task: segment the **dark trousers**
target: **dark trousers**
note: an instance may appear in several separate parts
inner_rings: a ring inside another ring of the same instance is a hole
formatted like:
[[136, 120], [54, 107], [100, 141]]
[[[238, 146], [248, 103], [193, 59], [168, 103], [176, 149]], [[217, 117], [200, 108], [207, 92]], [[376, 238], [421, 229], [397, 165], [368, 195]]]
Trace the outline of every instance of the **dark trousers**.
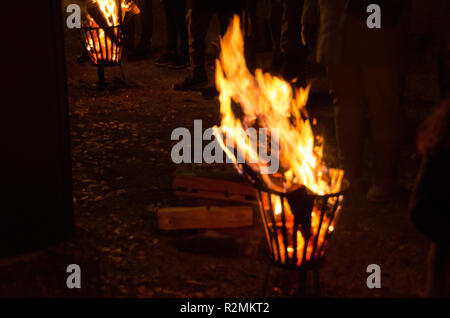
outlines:
[[303, 0], [283, 0], [283, 16], [281, 29], [280, 48], [281, 52], [284, 56], [285, 60], [282, 70], [282, 74], [287, 80], [291, 80], [297, 77], [297, 85], [304, 87], [306, 86], [306, 74], [305, 70], [308, 51], [307, 47], [302, 44], [301, 37], [301, 20], [303, 8]]
[[236, 14], [240, 14], [243, 8], [243, 1], [230, 0], [226, 1], [196, 0], [189, 1], [187, 17], [189, 40], [189, 49], [190, 61], [194, 75], [198, 74], [203, 75], [206, 73], [205, 68], [205, 54], [206, 50], [205, 43], [205, 39], [213, 14], [217, 14], [220, 25], [220, 34], [224, 35], [233, 15]]
[[397, 179], [397, 173], [399, 154], [404, 132], [404, 112], [400, 103], [404, 80], [404, 66], [401, 61], [406, 59], [403, 41], [404, 37], [401, 28], [382, 28], [376, 32], [368, 31], [364, 19], [348, 14], [346, 25], [342, 61], [335, 64], [327, 65], [330, 86], [334, 98], [335, 122], [337, 138], [346, 176], [352, 181], [356, 181], [362, 178], [362, 159], [365, 124], [365, 113], [364, 108], [367, 104], [367, 112], [369, 116], [374, 156], [374, 184], [387, 189], [395, 186]]
[[450, 252], [449, 243], [434, 243], [434, 241], [430, 249], [429, 258], [429, 267], [427, 281], [427, 285], [426, 296], [432, 298], [440, 298], [444, 297], [446, 298], [450, 297]]
[[180, 46], [179, 53], [183, 55], [188, 55], [189, 48], [188, 41], [188, 36], [186, 22], [186, 0], [164, 0], [163, 2], [165, 10], [166, 17], [167, 33], [167, 51], [174, 53], [178, 53], [178, 38], [180, 42]]
[[271, 0], [269, 4], [270, 5], [269, 14], [269, 21], [273, 46], [274, 59], [272, 67], [274, 73], [280, 73], [286, 80], [291, 80], [297, 77], [297, 85], [302, 86], [306, 86], [306, 76], [305, 69], [308, 50], [301, 42], [301, 19], [303, 7], [303, 0]]
[[368, 106], [374, 152], [375, 184], [389, 186], [396, 181], [399, 152], [403, 131], [403, 114], [400, 104], [400, 100], [403, 84], [402, 72], [394, 67], [378, 65], [359, 66], [344, 64], [334, 64], [327, 67], [328, 74], [334, 102], [336, 134], [340, 151], [343, 158], [343, 165], [347, 178], [351, 181], [361, 180], [362, 174], [362, 159], [365, 124], [364, 115], [364, 104]]
[[281, 27], [283, 16], [283, 4], [282, 0], [268, 0], [268, 17], [270, 32], [272, 43], [272, 48], [274, 52], [280, 52], [281, 36]]
[[142, 0], [137, 3], [141, 12], [139, 16], [142, 26], [142, 31], [141, 35], [140, 40], [137, 46], [140, 49], [150, 49], [151, 45], [153, 30], [153, 19], [152, 0]]

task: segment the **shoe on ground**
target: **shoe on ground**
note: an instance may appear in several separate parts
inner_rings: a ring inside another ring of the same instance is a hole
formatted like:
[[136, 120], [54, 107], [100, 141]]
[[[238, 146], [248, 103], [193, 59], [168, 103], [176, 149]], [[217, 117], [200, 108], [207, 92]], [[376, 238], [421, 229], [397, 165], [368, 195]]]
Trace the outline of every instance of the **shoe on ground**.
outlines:
[[393, 199], [395, 195], [395, 188], [393, 187], [383, 187], [378, 185], [374, 185], [369, 188], [369, 189], [366, 195], [367, 202], [368, 201], [372, 203], [387, 203], [393, 200]]
[[179, 55], [175, 60], [168, 63], [167, 68], [179, 70], [177, 69], [183, 69], [189, 66], [190, 64], [189, 57], [186, 55]]
[[138, 48], [129, 53], [128, 58], [129, 61], [138, 61], [150, 58], [152, 57], [152, 52], [150, 48]]
[[208, 85], [208, 79], [205, 73], [202, 75], [191, 75], [185, 78], [182, 82], [174, 84], [174, 90], [179, 91], [200, 91], [205, 88], [206, 85]]
[[171, 52], [167, 52], [162, 55], [155, 61], [155, 65], [162, 67], [167, 66], [176, 62], [177, 60], [177, 56], [175, 53]]

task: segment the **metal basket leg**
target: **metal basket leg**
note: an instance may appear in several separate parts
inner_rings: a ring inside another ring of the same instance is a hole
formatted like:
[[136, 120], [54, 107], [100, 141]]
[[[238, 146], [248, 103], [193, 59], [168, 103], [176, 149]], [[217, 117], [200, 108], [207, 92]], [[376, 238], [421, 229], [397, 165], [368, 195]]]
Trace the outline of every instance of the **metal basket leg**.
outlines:
[[106, 85], [104, 75], [104, 66], [99, 64], [98, 66], [97, 64], [98, 76], [98, 80], [99, 78], [98, 84], [100, 88], [104, 88]]
[[120, 66], [120, 70], [123, 83], [126, 85], [127, 85], [127, 82], [124, 70], [122, 64], [118, 65]]

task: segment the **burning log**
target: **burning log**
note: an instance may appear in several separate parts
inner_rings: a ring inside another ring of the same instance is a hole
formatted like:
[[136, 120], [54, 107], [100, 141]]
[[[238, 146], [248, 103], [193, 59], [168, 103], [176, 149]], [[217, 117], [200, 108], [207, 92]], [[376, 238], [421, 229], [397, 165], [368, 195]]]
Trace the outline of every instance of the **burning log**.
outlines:
[[158, 223], [159, 229], [164, 230], [198, 229], [210, 229], [231, 228], [252, 226], [253, 222], [253, 208], [248, 206], [234, 206], [222, 207], [212, 206], [208, 207], [205, 206], [201, 207], [181, 207], [163, 208], [158, 210]]

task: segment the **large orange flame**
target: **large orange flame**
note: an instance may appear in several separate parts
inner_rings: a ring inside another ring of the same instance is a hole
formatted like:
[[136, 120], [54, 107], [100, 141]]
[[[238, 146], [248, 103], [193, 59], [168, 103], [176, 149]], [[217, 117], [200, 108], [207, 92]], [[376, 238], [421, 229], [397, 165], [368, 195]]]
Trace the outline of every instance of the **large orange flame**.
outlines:
[[[323, 138], [314, 136], [305, 106], [308, 98], [309, 88], [293, 90], [290, 84], [283, 80], [257, 69], [254, 75], [248, 70], [244, 55], [244, 42], [240, 27], [239, 17], [235, 16], [225, 35], [221, 40], [221, 51], [220, 58], [216, 62], [216, 84], [220, 94], [220, 108], [222, 119], [220, 128], [214, 127], [217, 138], [225, 152], [237, 163], [236, 157], [227, 148], [218, 131], [222, 133], [228, 138], [232, 137], [238, 148], [246, 153], [256, 164], [248, 164], [257, 174], [264, 163], [258, 156], [258, 152], [248, 141], [248, 136], [241, 132], [251, 126], [255, 126], [278, 129], [279, 137], [279, 154], [280, 172], [282, 176], [283, 183], [274, 182], [273, 176], [261, 175], [267, 186], [278, 191], [286, 191], [295, 184], [302, 184], [315, 193], [321, 195], [340, 192], [343, 178], [343, 171], [339, 169], [328, 169], [322, 160], [323, 152]], [[243, 112], [242, 120], [236, 117], [232, 109], [232, 101], [240, 105]]]

